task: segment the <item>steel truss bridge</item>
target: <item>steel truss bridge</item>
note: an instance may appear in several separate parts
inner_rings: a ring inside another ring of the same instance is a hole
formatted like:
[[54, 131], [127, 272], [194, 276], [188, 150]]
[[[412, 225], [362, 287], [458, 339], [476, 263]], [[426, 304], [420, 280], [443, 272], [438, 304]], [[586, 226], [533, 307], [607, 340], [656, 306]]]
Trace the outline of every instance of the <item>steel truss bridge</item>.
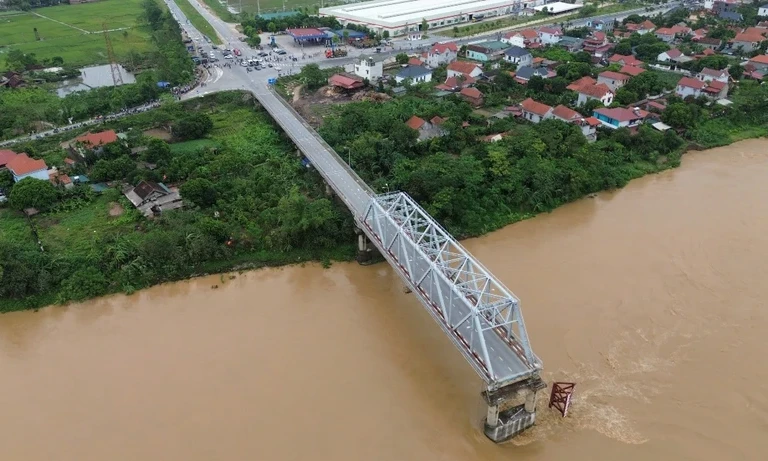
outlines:
[[300, 115], [269, 86], [260, 85], [254, 91], [255, 96], [312, 164], [328, 184], [354, 215], [357, 225], [400, 276], [487, 385], [488, 392], [493, 392], [508, 385], [537, 376], [543, 365], [532, 351], [521, 312], [519, 300], [406, 193], [398, 192], [377, 195], [303, 119]]

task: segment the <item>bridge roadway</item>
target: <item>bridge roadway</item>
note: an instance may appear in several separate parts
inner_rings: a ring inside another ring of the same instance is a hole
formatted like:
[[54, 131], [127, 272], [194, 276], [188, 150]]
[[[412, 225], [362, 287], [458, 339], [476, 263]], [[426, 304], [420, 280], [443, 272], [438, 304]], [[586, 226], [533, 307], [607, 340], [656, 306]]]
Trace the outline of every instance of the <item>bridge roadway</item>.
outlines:
[[[266, 81], [276, 72], [272, 70], [248, 73], [238, 66], [233, 66], [212, 90], [247, 89], [251, 92], [302, 152], [353, 214], [359, 227], [398, 273], [485, 382], [489, 390], [495, 390], [512, 383], [537, 375], [542, 365], [530, 348], [517, 299], [407, 195], [402, 193], [377, 195]], [[238, 39], [235, 31], [195, 0], [189, 1], [213, 27], [229, 46], [246, 50], [250, 48]], [[191, 36], [200, 36], [172, 0], [165, 1]]]

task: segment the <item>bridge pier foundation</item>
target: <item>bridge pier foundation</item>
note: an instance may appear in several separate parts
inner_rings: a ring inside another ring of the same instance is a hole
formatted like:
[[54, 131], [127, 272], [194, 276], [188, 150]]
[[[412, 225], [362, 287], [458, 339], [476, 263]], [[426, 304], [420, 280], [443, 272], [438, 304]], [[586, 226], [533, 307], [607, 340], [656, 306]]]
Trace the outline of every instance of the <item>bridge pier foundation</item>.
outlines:
[[327, 183], [325, 183], [325, 194], [329, 196], [332, 196], [333, 194], [333, 190], [329, 184]]
[[483, 395], [488, 405], [488, 409], [483, 431], [487, 437], [496, 443], [500, 443], [508, 440], [534, 425], [536, 414], [536, 397], [538, 392], [547, 386], [537, 375], [521, 382], [513, 383], [497, 390], [484, 392]]
[[370, 264], [372, 257], [373, 248], [371, 243], [363, 232], [358, 229], [357, 228], [358, 248], [357, 255], [356, 259], [359, 264], [364, 265]]

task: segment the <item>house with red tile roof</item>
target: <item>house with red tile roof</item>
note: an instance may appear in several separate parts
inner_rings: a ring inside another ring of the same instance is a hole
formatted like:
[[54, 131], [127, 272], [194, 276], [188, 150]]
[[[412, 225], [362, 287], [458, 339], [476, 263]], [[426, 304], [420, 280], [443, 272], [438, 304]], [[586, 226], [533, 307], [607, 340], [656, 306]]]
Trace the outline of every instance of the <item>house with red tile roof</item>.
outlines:
[[719, 81], [727, 84], [730, 79], [730, 75], [727, 69], [718, 70], [704, 67], [697, 75], [696, 78], [704, 82]]
[[558, 105], [552, 110], [552, 114], [553, 118], [569, 123], [582, 119], [583, 117], [581, 114], [563, 105]]
[[95, 148], [118, 141], [117, 133], [113, 130], [107, 130], [96, 133], [87, 133], [76, 138], [75, 141], [81, 143], [90, 148]]
[[720, 81], [714, 80], [709, 82], [707, 86], [704, 88], [703, 93], [708, 98], [717, 100], [726, 98], [728, 93], [729, 88], [728, 83]]
[[567, 89], [574, 91], [578, 94], [577, 106], [581, 106], [591, 99], [599, 100], [602, 104], [606, 106], [610, 105], [613, 101], [615, 94], [605, 83], [600, 83], [588, 76], [585, 76], [567, 86]]
[[463, 88], [470, 87], [476, 83], [476, 79], [469, 76], [462, 75], [456, 76], [448, 77], [445, 82], [435, 87], [436, 89], [446, 91], [459, 91]]
[[759, 55], [752, 58], [747, 62], [754, 67], [755, 71], [759, 72], [764, 73], [768, 71], [768, 54], [763, 55]]
[[7, 163], [11, 160], [16, 157], [17, 153], [11, 150], [6, 150], [0, 149], [0, 170], [6, 169], [6, 167]]
[[685, 97], [691, 96], [695, 98], [700, 96], [702, 91], [707, 85], [706, 83], [702, 81], [695, 78], [687, 77], [681, 78], [676, 87], [675, 93], [682, 98], [687, 98]]
[[633, 128], [641, 124], [648, 113], [639, 109], [620, 108], [601, 108], [593, 110], [593, 116], [605, 127], [613, 129], [624, 128]]
[[525, 48], [529, 48], [533, 44], [540, 44], [540, 39], [538, 33], [533, 29], [524, 29], [524, 30], [508, 32], [502, 37], [500, 41], [513, 45]]
[[751, 27], [738, 34], [730, 41], [732, 50], [740, 50], [745, 53], [751, 52], [759, 48], [761, 42], [766, 40], [766, 35], [768, 35], [768, 29], [764, 29], [753, 27]]
[[459, 96], [466, 101], [471, 105], [475, 107], [479, 107], [483, 105], [484, 96], [482, 92], [476, 88], [471, 87], [467, 88], [463, 88], [459, 93]]
[[520, 105], [522, 112], [523, 118], [533, 123], [539, 123], [546, 119], [551, 118], [553, 110], [552, 107], [536, 101], [531, 98], [528, 98], [521, 102]]
[[482, 73], [482, 68], [477, 64], [465, 61], [455, 61], [450, 63], [447, 67], [447, 77], [455, 77], [461, 75], [466, 75], [474, 78], [478, 78]]
[[657, 27], [649, 19], [639, 24], [629, 23], [625, 26], [628, 32], [637, 33], [643, 35], [653, 31]]
[[441, 123], [434, 124], [414, 115], [405, 123], [408, 127], [418, 132], [418, 141], [424, 141], [436, 137], [445, 135], [445, 131], [440, 126], [445, 120], [437, 116], [432, 118], [433, 121], [438, 121]]
[[29, 157], [26, 153], [21, 153], [12, 158], [6, 165], [7, 169], [11, 172], [15, 182], [17, 182], [28, 177], [43, 180], [49, 180], [48, 172], [48, 168], [46, 164], [43, 160], [33, 159]]
[[611, 71], [605, 71], [598, 74], [598, 83], [602, 83], [608, 86], [611, 90], [615, 91], [629, 82], [630, 76], [625, 74]]
[[436, 68], [442, 65], [448, 64], [456, 60], [458, 56], [458, 46], [453, 42], [448, 42], [446, 43], [439, 43], [434, 45], [427, 54], [426, 63], [429, 67]]
[[561, 40], [563, 33], [561, 29], [556, 27], [545, 26], [538, 29], [538, 35], [542, 44], [547, 45], [557, 44]]
[[420, 59], [416, 57], [410, 57], [407, 63], [410, 66], [422, 66], [426, 64]]
[[626, 74], [633, 77], [645, 72], [645, 69], [640, 67], [630, 66], [624, 66], [618, 71], [621, 73]]
[[328, 84], [333, 87], [341, 89], [347, 91], [351, 91], [359, 89], [365, 86], [364, 81], [361, 77], [342, 74], [335, 74], [328, 79]]
[[671, 49], [661, 53], [657, 57], [657, 61], [664, 62], [672, 61], [673, 62], [677, 62], [677, 59], [684, 55], [682, 51], [678, 49]]
[[631, 55], [625, 55], [615, 54], [610, 57], [608, 61], [611, 63], [617, 63], [623, 66], [627, 65], [628, 66], [634, 66], [639, 67], [644, 63]]

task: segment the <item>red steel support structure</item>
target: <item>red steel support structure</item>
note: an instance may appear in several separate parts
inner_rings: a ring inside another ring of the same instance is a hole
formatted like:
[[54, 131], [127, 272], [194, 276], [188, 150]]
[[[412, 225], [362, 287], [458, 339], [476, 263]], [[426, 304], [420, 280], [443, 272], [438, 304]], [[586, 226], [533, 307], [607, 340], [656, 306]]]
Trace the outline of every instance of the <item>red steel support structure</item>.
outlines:
[[563, 382], [555, 382], [553, 385], [549, 404], [549, 408], [553, 407], [561, 413], [564, 418], [566, 416], [571, 402], [571, 398], [574, 391], [575, 383]]

